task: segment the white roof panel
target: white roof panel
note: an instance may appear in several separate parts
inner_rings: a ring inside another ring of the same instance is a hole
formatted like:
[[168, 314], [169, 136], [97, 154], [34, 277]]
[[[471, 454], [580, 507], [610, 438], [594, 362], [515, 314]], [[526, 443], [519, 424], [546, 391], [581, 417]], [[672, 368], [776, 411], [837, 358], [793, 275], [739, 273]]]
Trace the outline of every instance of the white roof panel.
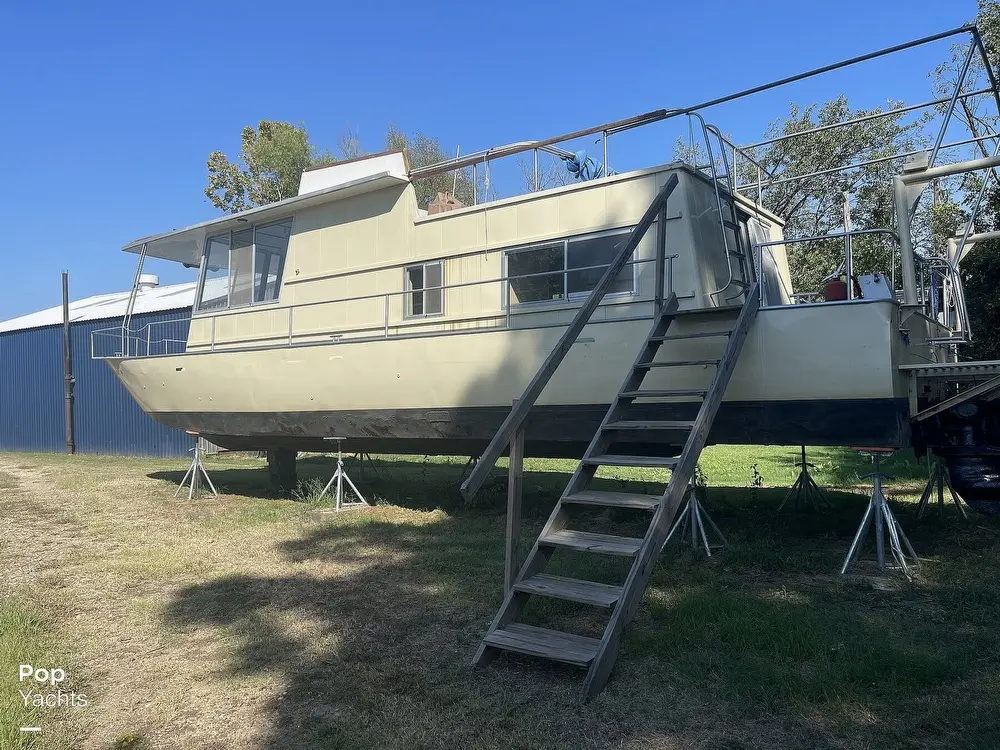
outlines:
[[[154, 287], [138, 291], [134, 310], [134, 314], [158, 312], [186, 308], [190, 308], [193, 304], [197, 283], [192, 282], [182, 284]], [[107, 319], [124, 316], [127, 309], [130, 292], [119, 292], [89, 297], [78, 301], [71, 301], [69, 307], [69, 316], [70, 322]], [[63, 324], [62, 306], [60, 305], [0, 323], [0, 333], [30, 329]]]
[[385, 171], [317, 189], [311, 192], [233, 214], [226, 215], [185, 228], [138, 239], [124, 246], [122, 251], [139, 253], [143, 245], [147, 245], [146, 256], [179, 262], [192, 267], [200, 264], [206, 238], [210, 235], [243, 227], [251, 223], [259, 223], [287, 218], [295, 211], [373, 191], [407, 184], [407, 178]]

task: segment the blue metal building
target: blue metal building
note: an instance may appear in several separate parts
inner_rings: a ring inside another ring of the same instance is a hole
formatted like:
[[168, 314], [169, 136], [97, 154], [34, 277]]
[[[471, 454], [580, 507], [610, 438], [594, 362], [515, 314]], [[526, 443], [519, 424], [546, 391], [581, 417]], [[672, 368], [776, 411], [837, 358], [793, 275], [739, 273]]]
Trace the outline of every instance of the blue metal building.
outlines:
[[[72, 370], [75, 381], [73, 407], [76, 453], [170, 457], [187, 456], [193, 442], [183, 431], [165, 427], [146, 415], [103, 360], [91, 359], [92, 332], [121, 327], [129, 296], [128, 292], [89, 298], [70, 304], [70, 339]], [[66, 450], [62, 307], [55, 307], [0, 324], [0, 451], [62, 452]], [[146, 287], [139, 293], [129, 330], [156, 330], [156, 341], [186, 341], [195, 285], [191, 284], [162, 287]]]

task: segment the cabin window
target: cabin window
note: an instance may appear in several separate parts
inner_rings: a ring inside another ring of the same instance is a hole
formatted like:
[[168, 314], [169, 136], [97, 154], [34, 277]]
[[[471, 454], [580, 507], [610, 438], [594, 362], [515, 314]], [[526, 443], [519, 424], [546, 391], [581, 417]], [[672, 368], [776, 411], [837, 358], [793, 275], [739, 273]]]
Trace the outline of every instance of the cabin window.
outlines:
[[197, 307], [198, 311], [233, 308], [277, 300], [291, 229], [291, 218], [274, 223], [250, 226], [211, 237], [207, 240]]
[[[615, 232], [571, 238], [530, 247], [511, 250], [506, 253], [506, 274], [510, 281], [510, 304], [522, 304], [585, 297], [594, 289], [602, 277], [607, 266], [613, 261], [620, 243], [627, 240], [629, 229]], [[608, 295], [634, 294], [635, 290], [635, 265], [624, 268], [609, 290]]]
[[442, 260], [408, 266], [404, 269], [406, 294], [406, 317], [418, 317], [440, 315], [443, 311], [443, 264]]

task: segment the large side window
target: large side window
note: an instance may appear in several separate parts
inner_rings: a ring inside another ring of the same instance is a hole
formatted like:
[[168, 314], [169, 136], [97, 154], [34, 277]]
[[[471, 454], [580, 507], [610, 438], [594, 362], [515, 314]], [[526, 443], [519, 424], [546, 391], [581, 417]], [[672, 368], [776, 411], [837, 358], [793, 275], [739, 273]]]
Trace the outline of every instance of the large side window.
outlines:
[[[620, 245], [628, 239], [628, 231], [617, 232], [566, 239], [531, 247], [514, 249], [506, 252], [506, 269], [510, 284], [510, 305], [586, 297], [595, 287], [614, 258]], [[630, 265], [624, 268], [609, 290], [610, 295], [635, 293], [635, 277], [634, 266]]]
[[197, 311], [232, 308], [277, 300], [291, 231], [291, 218], [277, 222], [247, 227], [208, 238], [202, 265], [202, 278], [197, 305]]
[[404, 269], [406, 292], [406, 317], [417, 317], [439, 315], [443, 313], [443, 261], [435, 261], [408, 266]]
[[291, 229], [291, 219], [255, 228], [254, 302], [260, 302], [277, 300]]
[[197, 310], [208, 310], [224, 308], [228, 307], [228, 288], [229, 266], [230, 234], [225, 234], [209, 238], [206, 244], [206, 249], [203, 265], [201, 290], [197, 306]]
[[564, 242], [556, 244], [529, 248], [508, 253], [507, 258], [507, 271], [510, 278], [511, 300], [514, 304], [565, 299], [565, 282], [564, 278], [565, 258]]

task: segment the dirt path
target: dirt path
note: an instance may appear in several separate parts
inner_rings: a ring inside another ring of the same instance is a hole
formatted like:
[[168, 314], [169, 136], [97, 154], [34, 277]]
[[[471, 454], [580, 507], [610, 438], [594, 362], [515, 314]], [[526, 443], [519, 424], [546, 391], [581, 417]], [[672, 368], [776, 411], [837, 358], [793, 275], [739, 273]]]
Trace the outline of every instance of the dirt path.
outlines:
[[136, 747], [175, 748], [253, 747], [268, 725], [254, 705], [281, 692], [280, 679], [231, 679], [223, 666], [231, 653], [223, 630], [204, 628], [192, 633], [164, 627], [160, 614], [182, 587], [192, 584], [208, 572], [237, 571], [247, 555], [188, 533], [183, 528], [192, 508], [166, 502], [170, 496], [164, 482], [145, 477], [120, 479], [97, 470], [69, 475], [31, 461], [2, 458], [0, 470], [16, 480], [17, 488], [0, 491], [0, 535], [5, 541], [0, 550], [8, 592], [40, 603], [55, 626], [55, 651], [72, 664], [73, 689], [86, 692], [92, 703], [84, 709], [52, 709], [53, 720], [65, 724], [53, 736], [70, 732], [84, 749], [106, 749], [137, 735], [146, 741]]

